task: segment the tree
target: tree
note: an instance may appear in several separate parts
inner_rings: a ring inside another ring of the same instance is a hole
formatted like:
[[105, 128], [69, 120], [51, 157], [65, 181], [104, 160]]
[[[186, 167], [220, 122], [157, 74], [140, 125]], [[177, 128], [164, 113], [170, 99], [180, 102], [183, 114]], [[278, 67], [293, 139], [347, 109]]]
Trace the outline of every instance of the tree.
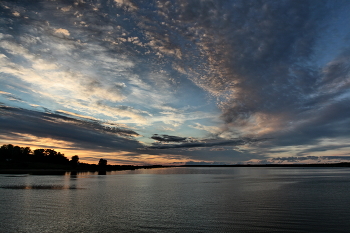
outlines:
[[31, 151], [30, 147], [21, 147], [21, 151], [22, 155], [26, 155], [27, 156], [31, 154], [32, 153], [32, 149]]
[[9, 145], [4, 145], [0, 147], [0, 156], [1, 160], [6, 160], [4, 161], [11, 160], [13, 159], [13, 150], [14, 146], [11, 144], [7, 144]]
[[33, 154], [38, 157], [42, 157], [45, 156], [45, 149], [37, 149], [33, 151]]
[[72, 155], [70, 162], [72, 166], [73, 167], [77, 167], [79, 163], [79, 156], [78, 155], [74, 155], [73, 157]]
[[107, 160], [103, 159], [100, 159], [98, 165], [98, 166], [103, 167], [105, 167], [107, 164]]
[[22, 162], [28, 160], [28, 158], [31, 154], [31, 149], [28, 147], [24, 147], [14, 146], [11, 144], [7, 144], [9, 145], [4, 145], [0, 147], [0, 159], [4, 161], [20, 161]]
[[61, 164], [66, 164], [69, 162], [68, 158], [65, 157], [64, 154], [63, 154], [52, 149], [37, 149], [33, 151], [34, 155], [34, 158], [36, 162], [52, 163]]

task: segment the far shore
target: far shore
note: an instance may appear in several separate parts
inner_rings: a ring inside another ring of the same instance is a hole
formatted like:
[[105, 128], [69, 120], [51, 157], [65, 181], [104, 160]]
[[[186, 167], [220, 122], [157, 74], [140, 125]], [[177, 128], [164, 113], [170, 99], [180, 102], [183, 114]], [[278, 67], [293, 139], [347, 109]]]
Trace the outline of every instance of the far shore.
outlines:
[[152, 165], [154, 166], [121, 166], [117, 169], [99, 169], [95, 170], [95, 169], [90, 170], [80, 169], [6, 169], [4, 168], [0, 169], [0, 174], [22, 174], [43, 175], [63, 175], [66, 173], [70, 173], [74, 174], [79, 173], [87, 173], [85, 172], [95, 173], [97, 172], [101, 174], [108, 172], [117, 171], [129, 170], [144, 169], [148, 169], [162, 167], [164, 166], [156, 165]]
[[326, 168], [335, 167], [350, 167], [350, 163], [329, 163], [325, 164], [245, 164], [223, 165], [187, 165], [165, 166], [160, 165], [142, 166], [122, 166], [117, 169], [100, 169], [94, 170], [72, 169], [3, 169], [5, 168], [0, 169], [0, 174], [20, 174], [43, 175], [63, 175], [67, 173], [75, 174], [88, 172], [91, 173], [97, 173], [102, 175], [107, 173], [107, 172], [128, 170], [145, 169], [164, 168], [187, 167], [252, 167], [250, 168], [257, 167], [275, 167], [279, 168], [288, 167], [328, 167]]
[[194, 164], [188, 165], [182, 165], [177, 167], [350, 167], [350, 162], [342, 162], [340, 163], [324, 163], [304, 164], [242, 164], [222, 165], [213, 165], [209, 164], [199, 165]]

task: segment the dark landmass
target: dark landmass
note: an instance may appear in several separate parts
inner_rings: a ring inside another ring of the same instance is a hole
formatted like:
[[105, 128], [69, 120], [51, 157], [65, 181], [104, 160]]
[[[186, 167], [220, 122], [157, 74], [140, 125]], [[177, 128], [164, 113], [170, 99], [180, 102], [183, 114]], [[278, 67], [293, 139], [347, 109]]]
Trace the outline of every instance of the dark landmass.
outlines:
[[69, 160], [63, 154], [52, 149], [37, 149], [33, 151], [28, 147], [13, 146], [12, 144], [0, 146], [0, 174], [44, 174], [42, 175], [49, 174], [56, 175], [64, 174], [67, 172], [75, 173], [80, 172], [99, 172], [99, 174], [105, 174], [109, 171], [128, 170], [144, 169], [160, 167], [159, 165], [147, 166], [121, 165], [109, 165], [106, 159], [100, 159], [97, 164], [91, 164], [79, 162], [79, 156], [75, 155]]
[[0, 168], [0, 174], [22, 174], [45, 175], [63, 175], [67, 172], [70, 172], [72, 174], [76, 173], [89, 172], [97, 172], [102, 175], [106, 174], [106, 172], [115, 171], [129, 170], [144, 169], [158, 168], [164, 166], [156, 165], [145, 166], [123, 165], [108, 165], [102, 168], [96, 165], [92, 164], [85, 164], [82, 166], [73, 169], [69, 167], [65, 167], [59, 166], [56, 167], [51, 164], [19, 164], [1, 163]]
[[0, 168], [0, 174], [21, 174], [42, 175], [65, 175], [68, 171], [72, 175], [80, 173], [84, 173], [87, 172], [92, 173], [96, 173], [96, 172], [100, 175], [106, 175], [108, 171], [109, 172], [114, 171], [133, 170], [140, 169], [147, 169], [163, 167], [158, 165], [152, 166], [143, 166], [123, 165], [108, 165], [112, 167], [109, 167], [105, 169], [98, 169], [100, 168], [94, 169], [56, 169], [40, 168], [36, 169], [32, 168]]

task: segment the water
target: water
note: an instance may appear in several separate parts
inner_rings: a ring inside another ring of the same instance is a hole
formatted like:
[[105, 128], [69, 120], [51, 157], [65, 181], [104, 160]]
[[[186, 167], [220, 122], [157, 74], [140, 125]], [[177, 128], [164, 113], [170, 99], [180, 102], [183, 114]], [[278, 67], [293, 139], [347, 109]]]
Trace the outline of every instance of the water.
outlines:
[[64, 176], [6, 175], [0, 175], [0, 232], [150, 232], [348, 232], [350, 228], [350, 169], [346, 168], [257, 168], [237, 167], [235, 168], [167, 168], [112, 172], [104, 176], [91, 173], [72, 175], [68, 173]]

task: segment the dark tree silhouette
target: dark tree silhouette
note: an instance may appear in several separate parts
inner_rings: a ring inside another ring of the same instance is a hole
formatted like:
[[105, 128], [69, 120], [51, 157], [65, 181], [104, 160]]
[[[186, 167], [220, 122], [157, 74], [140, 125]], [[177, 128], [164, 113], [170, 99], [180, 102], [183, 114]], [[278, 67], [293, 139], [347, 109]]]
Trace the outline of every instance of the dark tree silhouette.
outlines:
[[99, 174], [106, 174], [106, 171], [110, 170], [114, 170], [137, 169], [136, 167], [127, 165], [108, 165], [106, 159], [100, 159], [98, 164], [90, 164], [82, 162], [79, 162], [79, 156], [77, 155], [72, 156], [70, 160], [64, 156], [65, 155], [52, 149], [36, 149], [32, 151], [29, 147], [25, 147], [15, 146], [11, 144], [4, 145], [0, 146], [0, 169], [56, 169], [76, 171], [83, 170], [87, 171], [87, 170], [91, 171], [92, 170], [99, 171]]
[[76, 168], [79, 164], [79, 156], [77, 155], [75, 155], [71, 157], [70, 163], [73, 168]]
[[25, 147], [13, 146], [12, 144], [8, 144], [0, 147], [0, 161], [27, 161], [29, 158], [30, 153], [31, 155], [31, 151], [29, 147]]
[[33, 152], [32, 151], [30, 148], [31, 147], [21, 147], [21, 151], [23, 155], [29, 155]]
[[107, 160], [103, 159], [100, 159], [98, 165], [98, 166], [103, 167], [105, 167], [107, 164]]
[[65, 157], [64, 154], [59, 153], [61, 152], [56, 152], [55, 150], [51, 149], [37, 149], [33, 151], [34, 155], [34, 160], [37, 162], [55, 163], [58, 164], [66, 164], [69, 162], [68, 158]]

